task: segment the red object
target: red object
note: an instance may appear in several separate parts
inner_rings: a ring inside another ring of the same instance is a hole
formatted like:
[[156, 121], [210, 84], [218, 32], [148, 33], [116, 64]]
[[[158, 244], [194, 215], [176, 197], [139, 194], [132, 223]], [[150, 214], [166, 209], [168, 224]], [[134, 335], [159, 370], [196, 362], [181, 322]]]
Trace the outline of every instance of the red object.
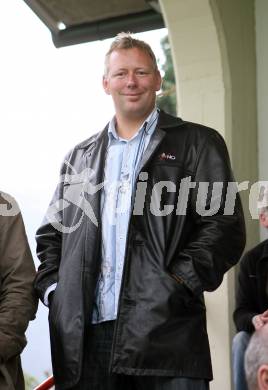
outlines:
[[34, 390], [46, 390], [51, 389], [54, 385], [54, 379], [52, 375], [51, 377], [50, 377], [43, 382], [41, 384], [34, 388]]

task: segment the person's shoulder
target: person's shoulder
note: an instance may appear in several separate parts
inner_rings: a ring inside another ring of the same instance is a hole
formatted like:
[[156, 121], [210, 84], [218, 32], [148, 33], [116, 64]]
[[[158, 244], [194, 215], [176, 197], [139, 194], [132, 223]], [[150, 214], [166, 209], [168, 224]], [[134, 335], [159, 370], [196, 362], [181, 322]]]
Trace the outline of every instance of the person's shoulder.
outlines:
[[18, 203], [17, 202], [15, 198], [9, 194], [5, 192], [0, 190], [0, 213], [1, 215], [1, 210], [5, 209], [9, 209], [15, 206], [19, 209]]
[[85, 150], [89, 148], [90, 146], [95, 144], [99, 137], [103, 134], [103, 130], [94, 134], [85, 140], [79, 143], [72, 149], [73, 151], [78, 150]]
[[268, 257], [268, 239], [267, 239], [263, 241], [256, 246], [257, 249], [258, 247], [260, 254], [261, 252], [262, 257]]
[[20, 208], [15, 198], [9, 194], [0, 190], [0, 227], [1, 229], [8, 224], [15, 218], [19, 218], [21, 217], [21, 213]]
[[95, 145], [101, 137], [104, 137], [107, 132], [107, 130], [106, 132], [107, 126], [104, 129], [94, 134], [85, 140], [77, 144], [72, 148], [71, 148], [65, 156], [64, 161], [68, 161], [70, 158], [74, 158], [75, 156], [79, 158], [79, 156], [90, 151]]
[[247, 262], [259, 260], [262, 258], [267, 257], [268, 259], [268, 239], [266, 239], [247, 251], [243, 257], [242, 262]]
[[0, 190], [0, 205], [4, 205], [8, 206], [10, 202], [11, 197], [13, 200], [14, 198], [9, 195], [10, 194], [4, 192]]
[[210, 127], [203, 124], [197, 123], [182, 119], [182, 118], [171, 115], [160, 109], [159, 116], [159, 127], [169, 130], [173, 129], [180, 132], [180, 134], [185, 133], [186, 135], [195, 137], [204, 140], [211, 138], [212, 139], [216, 138], [217, 139], [224, 140], [220, 133], [216, 130]]
[[263, 253], [263, 252], [268, 255], [268, 239], [267, 239], [254, 246], [250, 251], [249, 249], [249, 253], [253, 253], [258, 252]]

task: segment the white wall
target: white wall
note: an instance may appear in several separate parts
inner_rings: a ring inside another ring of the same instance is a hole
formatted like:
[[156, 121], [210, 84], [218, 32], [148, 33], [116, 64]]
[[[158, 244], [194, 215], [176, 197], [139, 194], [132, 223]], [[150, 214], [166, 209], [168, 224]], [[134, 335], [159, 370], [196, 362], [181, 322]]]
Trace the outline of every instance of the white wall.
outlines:
[[[240, 182], [248, 181], [250, 186], [258, 180], [257, 158], [256, 90], [255, 35], [254, 1], [248, 0], [161, 0], [160, 3], [166, 25], [169, 32], [177, 84], [178, 112], [184, 119], [198, 122], [216, 128], [225, 138], [229, 151], [236, 179]], [[206, 294], [208, 332], [210, 341], [214, 375], [214, 380], [211, 384], [211, 390], [228, 390], [232, 389], [231, 364], [231, 342], [234, 332], [232, 316], [234, 308], [234, 268], [227, 273], [221, 286], [216, 292]], [[252, 247], [258, 240], [258, 220], [252, 220], [248, 206], [249, 191], [241, 192], [247, 226], [247, 246]]]

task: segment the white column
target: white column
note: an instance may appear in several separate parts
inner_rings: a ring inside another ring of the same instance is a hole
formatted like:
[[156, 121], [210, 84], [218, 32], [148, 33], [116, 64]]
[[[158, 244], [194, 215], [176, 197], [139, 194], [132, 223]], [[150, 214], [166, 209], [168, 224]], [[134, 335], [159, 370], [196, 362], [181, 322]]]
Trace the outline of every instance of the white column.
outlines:
[[[178, 105], [178, 113], [184, 119], [204, 124], [212, 127], [219, 131], [226, 140], [236, 177], [238, 181], [248, 180], [252, 183], [257, 180], [257, 159], [255, 71], [255, 56], [254, 15], [253, 2], [249, 0], [237, 0], [234, 8], [233, 0], [161, 0], [160, 3], [170, 40], [175, 70]], [[234, 331], [232, 316], [234, 305], [234, 268], [226, 275], [220, 288], [216, 292], [206, 294], [208, 325], [208, 332], [210, 341], [214, 374], [211, 390], [228, 390], [232, 388], [231, 369], [231, 341]], [[257, 241], [257, 222], [252, 222], [249, 215], [247, 202], [248, 192], [243, 195], [250, 246]]]

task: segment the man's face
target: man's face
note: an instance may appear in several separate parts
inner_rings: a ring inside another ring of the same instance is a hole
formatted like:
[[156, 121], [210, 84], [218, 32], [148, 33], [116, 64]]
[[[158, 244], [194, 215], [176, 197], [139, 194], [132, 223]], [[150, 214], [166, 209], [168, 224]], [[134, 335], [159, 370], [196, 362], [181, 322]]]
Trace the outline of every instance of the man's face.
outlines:
[[113, 51], [110, 56], [108, 63], [108, 68], [107, 73], [103, 78], [103, 86], [106, 93], [111, 95], [113, 99], [115, 107], [116, 115], [126, 118], [139, 120], [147, 117], [152, 110], [155, 104], [156, 92], [161, 88], [161, 77], [159, 71], [154, 68], [152, 60], [148, 54], [142, 50], [137, 48], [121, 49]]
[[265, 210], [261, 212], [259, 218], [260, 222], [263, 227], [268, 228], [268, 210]]

